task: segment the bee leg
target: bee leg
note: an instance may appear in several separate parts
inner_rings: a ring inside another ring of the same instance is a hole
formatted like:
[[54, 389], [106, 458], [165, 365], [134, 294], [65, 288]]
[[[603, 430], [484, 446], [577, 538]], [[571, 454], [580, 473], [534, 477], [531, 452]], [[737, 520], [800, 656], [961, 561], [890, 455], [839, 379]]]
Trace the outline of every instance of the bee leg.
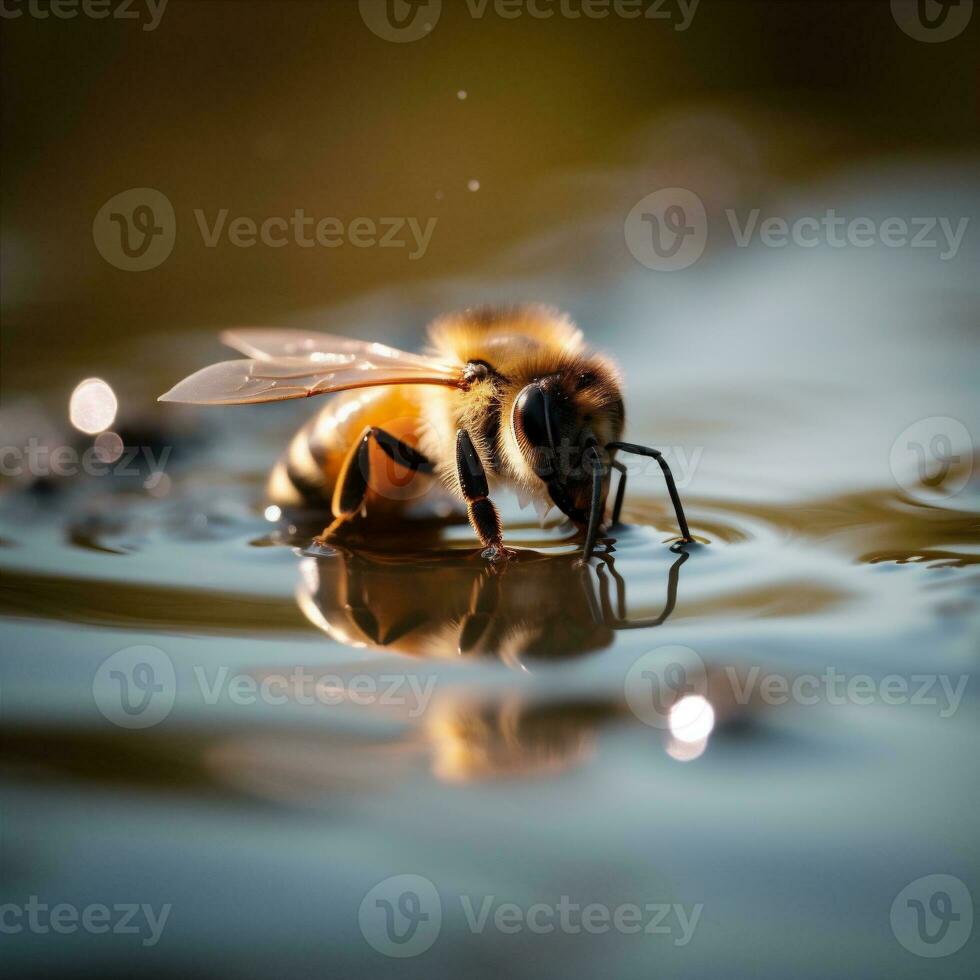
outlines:
[[605, 468], [601, 457], [594, 446], [587, 451], [592, 469], [592, 492], [590, 502], [589, 518], [582, 560], [587, 563], [593, 554], [597, 537], [602, 519], [602, 493]]
[[620, 473], [620, 478], [618, 482], [617, 491], [612, 514], [612, 525], [618, 525], [624, 500], [627, 478], [627, 468], [622, 462], [613, 460], [611, 466]]
[[657, 461], [662, 469], [681, 532], [683, 541], [693, 543], [693, 539], [690, 534], [683, 508], [670, 468], [660, 452], [651, 448], [633, 444], [618, 442], [613, 442], [606, 446], [606, 450], [617, 450], [636, 455], [640, 455], [653, 458]]
[[367, 427], [348, 454], [339, 474], [331, 506], [335, 519], [315, 540], [323, 545], [340, 527], [358, 514], [363, 506], [369, 486], [370, 472], [370, 444], [373, 439], [389, 458], [413, 471], [432, 473], [435, 469], [430, 460], [414, 448], [379, 428]]
[[377, 444], [390, 459], [412, 471], [431, 474], [435, 471], [435, 465], [423, 454], [411, 446], [382, 429], [374, 427], [371, 432]]
[[484, 467], [467, 431], [461, 428], [457, 433], [456, 458], [456, 469], [460, 488], [466, 501], [469, 520], [485, 548], [482, 556], [490, 561], [506, 560], [512, 553], [502, 544], [500, 519], [496, 508], [488, 496], [489, 490]]

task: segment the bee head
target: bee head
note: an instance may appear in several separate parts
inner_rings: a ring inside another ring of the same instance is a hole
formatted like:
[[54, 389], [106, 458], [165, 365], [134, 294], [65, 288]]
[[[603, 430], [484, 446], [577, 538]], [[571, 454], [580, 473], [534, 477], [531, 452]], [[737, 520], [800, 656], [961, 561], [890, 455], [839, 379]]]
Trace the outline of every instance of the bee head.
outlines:
[[604, 485], [608, 489], [608, 460], [604, 446], [620, 437], [623, 426], [623, 404], [618, 383], [611, 369], [603, 363], [589, 359], [577, 362], [556, 372], [536, 377], [522, 388], [514, 400], [511, 416], [513, 433], [525, 463], [544, 484], [554, 504], [576, 523], [587, 524], [592, 487], [594, 455], [597, 451], [606, 469]]

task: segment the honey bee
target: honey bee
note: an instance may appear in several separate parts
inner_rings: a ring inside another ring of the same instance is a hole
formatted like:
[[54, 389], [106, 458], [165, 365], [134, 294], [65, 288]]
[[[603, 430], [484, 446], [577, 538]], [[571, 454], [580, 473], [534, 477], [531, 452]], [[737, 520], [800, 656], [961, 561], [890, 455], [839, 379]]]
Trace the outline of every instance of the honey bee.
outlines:
[[248, 358], [213, 364], [184, 379], [159, 400], [206, 405], [251, 404], [342, 392], [298, 432], [268, 480], [269, 501], [284, 508], [330, 506], [334, 520], [316, 540], [324, 544], [356, 518], [403, 514], [408, 500], [418, 495], [417, 481], [439, 481], [463, 502], [488, 562], [504, 561], [514, 553], [503, 544], [501, 519], [490, 495], [494, 486], [510, 486], [527, 499], [546, 507], [555, 504], [584, 534], [584, 559], [591, 557], [603, 522], [613, 469], [620, 473], [611, 522], [618, 523], [625, 490], [626, 468], [615, 456], [621, 452], [654, 458], [662, 469], [684, 542], [692, 540], [670, 468], [658, 450], [621, 441], [625, 418], [621, 379], [613, 362], [587, 348], [582, 333], [567, 316], [542, 305], [467, 310], [437, 319], [429, 328], [430, 350], [424, 354], [408, 353], [380, 344], [297, 330], [241, 329], [223, 332], [221, 340]]

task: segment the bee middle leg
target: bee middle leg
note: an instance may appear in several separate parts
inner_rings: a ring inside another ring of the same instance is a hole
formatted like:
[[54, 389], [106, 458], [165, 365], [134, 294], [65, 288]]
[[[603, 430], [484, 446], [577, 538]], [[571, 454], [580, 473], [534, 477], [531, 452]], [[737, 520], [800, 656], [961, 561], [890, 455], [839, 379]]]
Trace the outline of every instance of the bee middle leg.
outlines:
[[456, 458], [456, 468], [459, 485], [465, 499], [470, 523], [484, 546], [483, 557], [490, 561], [507, 560], [513, 553], [502, 543], [500, 518], [495, 506], [489, 498], [489, 489], [483, 464], [467, 431], [461, 428], [457, 433]]
[[370, 448], [372, 439], [390, 459], [412, 471], [430, 474], [434, 472], [434, 464], [422, 453], [379, 427], [366, 427], [346, 457], [337, 480], [331, 506], [335, 519], [314, 541], [323, 545], [338, 529], [357, 515], [364, 505], [370, 481]]

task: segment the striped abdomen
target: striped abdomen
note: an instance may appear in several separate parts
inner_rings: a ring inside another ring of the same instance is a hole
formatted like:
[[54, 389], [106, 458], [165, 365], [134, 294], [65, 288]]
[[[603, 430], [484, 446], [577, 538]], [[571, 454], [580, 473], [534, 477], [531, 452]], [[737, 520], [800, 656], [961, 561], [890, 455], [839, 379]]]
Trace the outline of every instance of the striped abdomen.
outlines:
[[[330, 507], [337, 479], [346, 458], [366, 428], [372, 426], [381, 428], [412, 446], [417, 446], [422, 426], [422, 405], [418, 386], [388, 386], [355, 390], [333, 396], [319, 413], [297, 432], [270, 475], [267, 487], [268, 500], [284, 508], [306, 508], [324, 510]], [[431, 478], [409, 472], [391, 461], [375, 444], [370, 451], [371, 472], [366, 507], [372, 511], [400, 510], [408, 500], [418, 498], [431, 485]]]

